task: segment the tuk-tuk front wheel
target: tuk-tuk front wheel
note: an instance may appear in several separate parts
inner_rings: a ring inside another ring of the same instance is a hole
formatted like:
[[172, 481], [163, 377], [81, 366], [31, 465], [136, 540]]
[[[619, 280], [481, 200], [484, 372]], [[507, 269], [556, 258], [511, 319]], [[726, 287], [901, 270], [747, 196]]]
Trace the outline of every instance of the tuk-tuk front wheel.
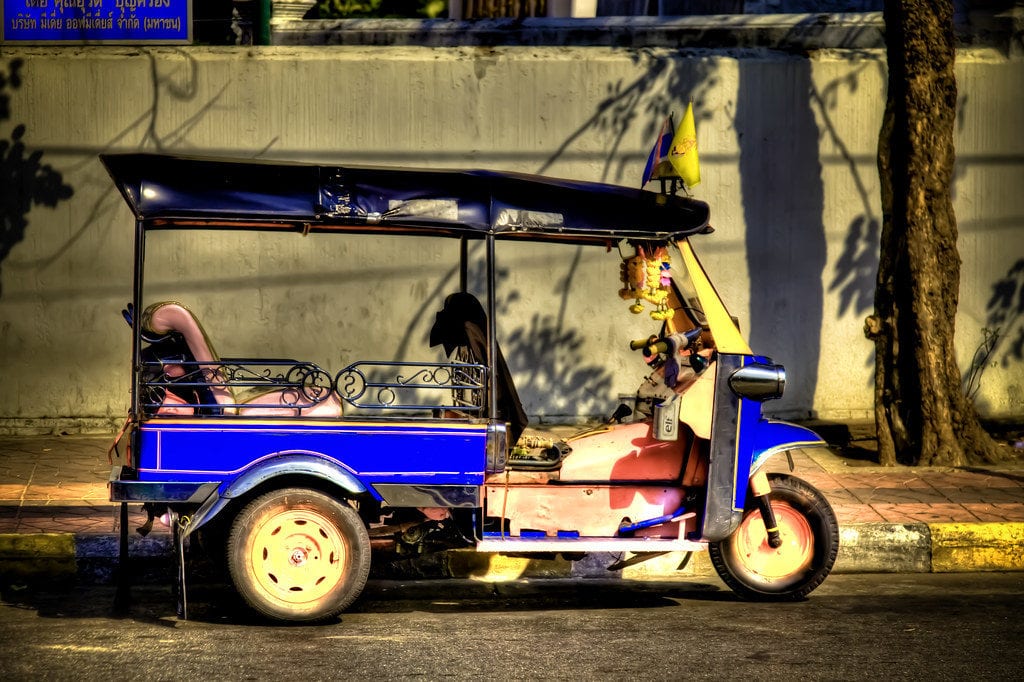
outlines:
[[358, 597], [366, 583], [370, 566], [370, 545], [367, 531], [355, 509], [318, 491], [298, 488], [288, 488], [267, 493], [248, 504], [234, 520], [228, 542], [227, 555], [230, 574], [235, 587], [249, 606], [262, 615], [274, 620], [298, 622], [317, 621], [335, 617]]
[[821, 584], [830, 572], [837, 557], [839, 542], [838, 522], [830, 505], [817, 489], [798, 478], [783, 474], [768, 474], [771, 490], [769, 499], [782, 540], [781, 546], [772, 547], [756, 500], [749, 499], [739, 528], [729, 537], [709, 546], [710, 558], [720, 577], [740, 597], [752, 600], [797, 600], [803, 598]]

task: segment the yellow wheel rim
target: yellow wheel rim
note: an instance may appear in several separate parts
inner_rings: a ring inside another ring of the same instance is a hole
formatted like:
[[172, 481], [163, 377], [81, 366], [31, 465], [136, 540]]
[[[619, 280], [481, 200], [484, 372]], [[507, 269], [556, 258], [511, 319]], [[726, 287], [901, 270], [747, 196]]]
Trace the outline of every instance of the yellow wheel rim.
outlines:
[[257, 585], [272, 598], [290, 605], [299, 605], [321, 599], [339, 584], [345, 573], [347, 547], [344, 539], [334, 523], [325, 516], [313, 510], [293, 509], [272, 515], [258, 525], [254, 532], [250, 555], [253, 576]]
[[769, 545], [764, 522], [759, 511], [754, 511], [745, 518], [735, 535], [733, 545], [735, 553], [745, 571], [770, 581], [779, 581], [790, 577], [799, 578], [812, 561], [814, 549], [814, 539], [813, 532], [805, 516], [786, 502], [773, 501], [772, 506], [778, 526], [782, 542], [781, 546], [774, 548]]

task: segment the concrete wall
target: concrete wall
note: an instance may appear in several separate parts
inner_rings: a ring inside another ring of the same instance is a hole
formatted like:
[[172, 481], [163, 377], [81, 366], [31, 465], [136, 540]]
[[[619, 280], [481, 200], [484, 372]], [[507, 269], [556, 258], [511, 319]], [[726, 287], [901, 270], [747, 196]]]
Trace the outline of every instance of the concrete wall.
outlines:
[[[129, 338], [118, 312], [130, 296], [132, 219], [96, 157], [104, 151], [139, 150], [311, 160], [334, 163], [496, 168], [636, 185], [656, 129], [665, 114], [696, 104], [703, 180], [694, 195], [711, 203], [715, 234], [694, 240], [725, 299], [758, 350], [788, 365], [788, 395], [769, 407], [781, 417], [866, 418], [872, 406], [872, 347], [860, 330], [872, 303], [880, 217], [875, 152], [884, 96], [884, 54], [877, 50], [813, 52], [810, 57], [755, 51], [529, 47], [467, 48], [364, 47], [188, 48], [3, 48], [0, 52], [9, 116], [0, 119], [6, 169], [24, 169], [31, 152], [42, 153], [27, 189], [37, 199], [28, 211], [5, 199], [3, 244], [12, 246], [0, 268], [0, 430], [109, 428], [127, 407]], [[198, 234], [153, 236], [147, 299], [177, 298], [193, 306], [222, 355], [276, 354], [316, 361], [333, 371], [358, 358], [440, 358], [427, 344], [426, 331], [444, 295], [455, 289], [456, 244], [443, 241]], [[958, 54], [960, 97], [956, 199], [963, 267], [958, 332], [958, 358], [966, 372], [985, 329], [1016, 310], [983, 374], [977, 401], [984, 415], [1024, 414], [1024, 380], [1018, 300], [993, 299], [999, 281], [1017, 293], [1024, 284], [1024, 136], [1018, 123], [1024, 75], [1022, 62], [982, 48]], [[617, 254], [529, 246], [502, 249], [502, 342], [530, 414], [554, 419], [609, 413], [620, 394], [633, 392], [644, 368], [624, 342], [655, 330], [652, 320], [631, 315], [617, 295]]]

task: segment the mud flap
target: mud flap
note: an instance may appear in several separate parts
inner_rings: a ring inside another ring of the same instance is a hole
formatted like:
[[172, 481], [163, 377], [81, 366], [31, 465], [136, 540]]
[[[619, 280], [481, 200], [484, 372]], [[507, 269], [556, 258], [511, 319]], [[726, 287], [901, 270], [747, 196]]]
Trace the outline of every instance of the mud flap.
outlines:
[[185, 543], [190, 521], [189, 517], [181, 517], [177, 514], [172, 512], [171, 520], [172, 536], [177, 562], [177, 569], [173, 589], [176, 605], [176, 614], [182, 620], [188, 620], [188, 607], [186, 581], [187, 573], [186, 566]]

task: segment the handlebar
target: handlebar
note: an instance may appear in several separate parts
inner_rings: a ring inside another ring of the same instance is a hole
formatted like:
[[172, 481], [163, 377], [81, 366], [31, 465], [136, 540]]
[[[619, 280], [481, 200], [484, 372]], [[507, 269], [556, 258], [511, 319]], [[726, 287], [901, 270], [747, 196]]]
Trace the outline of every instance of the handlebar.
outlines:
[[629, 348], [634, 351], [644, 349], [658, 341], [658, 337], [652, 336], [645, 339], [636, 339], [629, 342]]
[[631, 350], [642, 350], [645, 357], [649, 357], [656, 354], [667, 354], [674, 345], [677, 352], [690, 346], [700, 335], [703, 330], [699, 327], [684, 332], [674, 334], [667, 337], [660, 337], [652, 336], [646, 339], [637, 339], [630, 341], [629, 346]]

